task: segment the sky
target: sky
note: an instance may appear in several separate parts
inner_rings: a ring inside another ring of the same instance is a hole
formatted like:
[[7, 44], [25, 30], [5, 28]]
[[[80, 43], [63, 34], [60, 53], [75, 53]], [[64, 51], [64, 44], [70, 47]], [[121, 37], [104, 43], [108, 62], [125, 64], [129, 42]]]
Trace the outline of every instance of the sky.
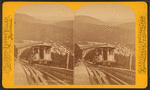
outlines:
[[64, 20], [62, 19], [66, 20], [64, 19], [68, 20], [66, 19], [73, 20], [74, 18], [74, 11], [69, 7], [64, 5], [58, 4], [28, 4], [30, 5], [25, 5], [18, 8], [15, 13], [24, 14], [32, 16], [38, 19], [45, 20], [55, 20], [59, 19], [60, 21], [60, 19]]
[[[84, 15], [93, 17], [103, 21], [118, 22], [135, 22], [135, 15], [133, 10], [129, 7], [125, 5], [115, 4], [88, 4], [90, 5], [85, 5], [77, 9], [77, 12], [76, 10], [75, 15]], [[64, 5], [58, 4], [28, 4], [30, 5], [26, 5], [19, 7], [16, 11], [16, 13], [26, 14], [34, 17], [38, 19], [45, 20], [74, 20], [74, 11], [69, 7]]]
[[132, 8], [129, 7], [125, 5], [115, 4], [88, 4], [90, 5], [85, 5], [77, 9], [77, 12], [76, 10], [75, 15], [87, 15], [98, 19], [104, 21], [119, 22], [135, 22], [135, 14]]

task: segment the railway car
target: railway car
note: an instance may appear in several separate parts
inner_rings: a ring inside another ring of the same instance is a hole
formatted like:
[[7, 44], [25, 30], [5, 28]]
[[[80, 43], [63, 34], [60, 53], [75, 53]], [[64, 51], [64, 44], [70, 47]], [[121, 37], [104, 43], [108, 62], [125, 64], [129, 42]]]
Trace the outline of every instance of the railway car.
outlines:
[[114, 59], [114, 51], [115, 47], [109, 46], [98, 46], [98, 47], [94, 49], [93, 59], [92, 60], [93, 64], [97, 64], [98, 63], [104, 65], [111, 65], [111, 64], [116, 62]]
[[35, 45], [30, 48], [30, 51], [28, 59], [29, 63], [35, 63], [36, 62], [40, 64], [47, 64], [52, 61], [51, 56], [51, 46], [47, 44], [37, 44], [39, 45]]

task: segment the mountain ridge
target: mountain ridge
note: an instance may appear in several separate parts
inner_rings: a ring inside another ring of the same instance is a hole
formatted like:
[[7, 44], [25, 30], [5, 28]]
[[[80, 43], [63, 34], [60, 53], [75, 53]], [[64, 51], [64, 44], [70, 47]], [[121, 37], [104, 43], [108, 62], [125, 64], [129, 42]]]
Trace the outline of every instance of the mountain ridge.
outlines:
[[73, 35], [73, 28], [71, 28], [63, 27], [51, 24], [38, 23], [32, 22], [28, 22], [28, 20], [25, 21], [25, 20], [20, 19], [16, 17], [15, 20], [15, 32], [14, 30], [15, 36], [14, 34], [15, 38], [19, 39], [34, 40], [41, 40], [39, 41], [43, 40], [42, 41], [49, 39], [51, 39], [55, 41], [59, 40], [62, 41], [68, 40], [70, 41]]
[[[75, 21], [85, 22], [84, 23], [98, 24], [97, 25], [106, 25], [106, 26], [119, 26], [119, 27], [122, 27], [125, 28], [125, 27], [123, 27], [123, 25], [126, 25], [127, 27], [130, 27], [130, 24], [132, 24], [131, 26], [134, 26], [132, 29], [135, 29], [135, 25], [132, 25], [135, 24], [135, 22], [111, 22], [111, 21], [103, 21], [96, 18], [90, 16], [85, 16], [85, 15], [77, 15], [77, 16], [75, 16]], [[126, 25], [127, 24], [127, 25]]]
[[[60, 22], [65, 21], [70, 21], [68, 20], [58, 20], [60, 19], [56, 20], [44, 20], [38, 19], [32, 16], [25, 14], [16, 13], [15, 16], [15, 20], [27, 21], [28, 22], [36, 23], [49, 24], [53, 24], [53, 25]], [[53, 18], [53, 17], [52, 16], [52, 18]]]
[[[87, 23], [80, 22], [76, 22], [75, 27], [76, 27], [76, 31], [75, 32], [77, 41], [82, 41], [82, 39], [86, 40], [87, 41], [96, 41], [94, 40], [98, 41], [103, 40], [100, 42], [106, 41], [110, 42], [112, 39], [112, 42], [117, 42], [119, 39], [119, 42], [124, 41], [127, 43], [127, 42], [129, 43], [130, 42], [134, 42], [135, 40], [135, 32], [134, 30], [130, 30], [125, 28], [123, 28], [116, 26], [111, 26], [99, 25]], [[100, 36], [102, 37], [99, 37]]]

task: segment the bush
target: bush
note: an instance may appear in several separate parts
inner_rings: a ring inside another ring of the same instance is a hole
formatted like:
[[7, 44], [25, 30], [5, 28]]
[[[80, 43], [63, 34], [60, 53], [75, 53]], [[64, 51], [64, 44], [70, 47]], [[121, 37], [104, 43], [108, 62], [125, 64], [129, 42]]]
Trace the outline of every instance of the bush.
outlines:
[[84, 59], [87, 60], [92, 61], [94, 54], [93, 56], [94, 52], [93, 54], [94, 50], [89, 51], [85, 56]]
[[[124, 56], [120, 54], [115, 54], [116, 66], [115, 67], [127, 69], [131, 68], [130, 67], [130, 56]], [[132, 68], [130, 69], [135, 70], [135, 55], [133, 55], [132, 58]]]
[[[67, 54], [65, 55], [60, 55], [57, 53], [52, 53], [52, 57], [53, 63], [52, 61], [53, 64], [51, 65], [58, 66], [63, 68], [67, 68]], [[71, 53], [69, 56], [69, 64], [68, 68], [71, 69], [73, 69], [73, 55]]]
[[30, 49], [28, 48], [24, 50], [19, 57], [21, 59], [25, 59], [26, 61], [29, 56], [29, 53]]

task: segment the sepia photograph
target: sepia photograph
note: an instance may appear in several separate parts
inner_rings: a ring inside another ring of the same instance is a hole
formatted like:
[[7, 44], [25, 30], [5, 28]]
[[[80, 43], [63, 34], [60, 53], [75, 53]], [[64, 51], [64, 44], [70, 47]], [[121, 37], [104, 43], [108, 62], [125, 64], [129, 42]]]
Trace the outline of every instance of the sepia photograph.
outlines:
[[74, 31], [73, 27], [74, 23], [74, 11], [69, 7], [64, 5], [58, 4], [30, 4], [19, 7], [16, 11], [14, 17], [14, 49], [14, 85], [72, 85], [73, 83], [73, 54], [73, 37]]
[[64, 5], [60, 5], [52, 4], [54, 5], [46, 4], [32, 4], [28, 5], [25, 5], [17, 9], [15, 13], [14, 20], [14, 57], [14, 84], [17, 85], [135, 85], [135, 14], [133, 10], [129, 7], [124, 5], [116, 4], [93, 4], [85, 5], [79, 8], [74, 12], [71, 8]]
[[77, 9], [75, 13], [74, 36], [75, 40], [75, 54], [74, 73], [74, 85], [135, 85], [135, 53], [135, 14], [133, 10], [129, 7], [125, 5], [117, 4], [88, 4], [90, 5], [85, 5]]
[[148, 19], [148, 2], [139, 2], [79, 2], [21, 2], [3, 2], [2, 5], [2, 64], [2, 86], [7, 89], [12, 88], [16, 89], [19, 88], [45, 88], [49, 89], [58, 88], [85, 88], [89, 89], [100, 88], [98, 89], [107, 88], [105, 89], [112, 88], [132, 88], [130, 89], [139, 88], [147, 88], [148, 84], [148, 66]]

